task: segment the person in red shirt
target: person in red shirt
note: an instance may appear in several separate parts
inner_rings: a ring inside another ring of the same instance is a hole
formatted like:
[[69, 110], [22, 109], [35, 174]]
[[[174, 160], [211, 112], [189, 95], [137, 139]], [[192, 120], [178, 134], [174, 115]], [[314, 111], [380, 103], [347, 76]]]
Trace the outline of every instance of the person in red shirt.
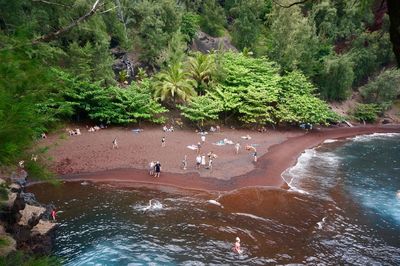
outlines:
[[56, 209], [53, 209], [51, 212], [51, 216], [53, 221], [57, 220], [56, 219]]

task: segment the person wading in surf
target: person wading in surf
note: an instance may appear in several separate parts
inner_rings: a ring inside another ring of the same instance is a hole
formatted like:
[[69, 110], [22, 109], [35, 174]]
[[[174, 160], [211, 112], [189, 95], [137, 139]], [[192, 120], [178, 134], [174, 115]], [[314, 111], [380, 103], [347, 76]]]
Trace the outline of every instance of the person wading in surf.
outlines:
[[240, 238], [238, 237], [236, 237], [236, 241], [233, 248], [233, 251], [238, 254], [241, 254], [242, 252], [240, 245]]

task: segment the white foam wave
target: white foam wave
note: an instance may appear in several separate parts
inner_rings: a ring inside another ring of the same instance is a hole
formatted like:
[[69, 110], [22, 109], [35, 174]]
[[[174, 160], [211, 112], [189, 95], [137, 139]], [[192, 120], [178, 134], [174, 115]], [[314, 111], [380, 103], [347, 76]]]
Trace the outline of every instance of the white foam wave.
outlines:
[[223, 208], [223, 205], [217, 201], [215, 200], [207, 200], [208, 203], [218, 206], [222, 208]]
[[293, 191], [304, 194], [319, 194], [324, 187], [330, 187], [331, 179], [327, 178], [327, 175], [334, 175], [339, 164], [340, 164], [341, 158], [333, 153], [331, 152], [321, 152], [316, 149], [307, 149], [299, 157], [296, 165], [288, 169], [282, 174], [282, 178], [286, 181], [291, 191]]
[[325, 224], [327, 217], [324, 217], [321, 221], [317, 223], [319, 231], [320, 230], [322, 229], [324, 224]]
[[325, 144], [337, 142], [339, 140], [333, 139], [326, 139], [323, 143]]
[[372, 134], [356, 136], [352, 138], [349, 138], [355, 142], [365, 142], [370, 141], [376, 139], [389, 138], [393, 138], [400, 137], [400, 133], [374, 133]]
[[156, 211], [164, 209], [164, 207], [160, 201], [154, 199], [150, 199], [147, 205], [137, 204], [133, 206], [134, 209], [141, 212]]
[[251, 214], [247, 213], [232, 213], [235, 215], [250, 217], [250, 218], [263, 221], [267, 222], [271, 220], [264, 218]]

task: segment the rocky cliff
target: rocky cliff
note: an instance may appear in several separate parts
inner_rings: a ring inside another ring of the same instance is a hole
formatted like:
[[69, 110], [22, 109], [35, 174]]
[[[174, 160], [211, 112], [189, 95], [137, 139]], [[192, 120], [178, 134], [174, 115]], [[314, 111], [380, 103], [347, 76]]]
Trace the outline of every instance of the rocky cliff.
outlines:
[[53, 206], [43, 206], [37, 202], [33, 194], [24, 192], [23, 186], [16, 183], [7, 184], [4, 180], [0, 179], [0, 183], [7, 195], [6, 200], [1, 202], [0, 211], [0, 256], [6, 256], [11, 252], [17, 250], [22, 250], [28, 253], [34, 253], [40, 255], [47, 255], [51, 252], [54, 232], [57, 224], [49, 220], [50, 213]]

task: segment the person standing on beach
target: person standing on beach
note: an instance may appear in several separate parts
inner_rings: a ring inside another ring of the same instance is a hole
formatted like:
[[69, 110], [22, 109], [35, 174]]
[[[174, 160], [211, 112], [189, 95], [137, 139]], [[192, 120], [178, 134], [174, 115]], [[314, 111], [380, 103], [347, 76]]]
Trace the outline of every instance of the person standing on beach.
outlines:
[[112, 143], [112, 149], [118, 149], [117, 137], [115, 137]]
[[155, 171], [155, 173], [154, 177], [160, 177], [161, 167], [161, 165], [159, 161], [157, 161], [154, 167]]
[[236, 143], [235, 146], [236, 155], [237, 154], [239, 154], [240, 146], [241, 146], [240, 143]]
[[201, 143], [199, 142], [198, 141], [197, 148], [197, 154], [200, 154], [201, 147]]
[[197, 155], [196, 158], [196, 169], [200, 169], [200, 164], [201, 166], [202, 159], [201, 155]]
[[166, 141], [165, 136], [163, 136], [161, 142], [161, 146], [164, 147], [165, 147], [165, 139]]
[[210, 157], [209, 160], [208, 165], [208, 169], [212, 170], [213, 161], [213, 157]]
[[257, 162], [257, 152], [255, 149], [253, 154], [254, 162]]
[[149, 175], [152, 175], [150, 176], [154, 175], [155, 162], [153, 161], [152, 160], [149, 164]]
[[202, 134], [201, 137], [201, 142], [204, 144], [206, 140], [206, 138], [205, 134]]
[[186, 156], [185, 154], [184, 159], [182, 162], [182, 166], [183, 170], [186, 170], [187, 168], [187, 154]]
[[206, 156], [203, 154], [201, 157], [201, 164], [204, 168], [206, 164]]

